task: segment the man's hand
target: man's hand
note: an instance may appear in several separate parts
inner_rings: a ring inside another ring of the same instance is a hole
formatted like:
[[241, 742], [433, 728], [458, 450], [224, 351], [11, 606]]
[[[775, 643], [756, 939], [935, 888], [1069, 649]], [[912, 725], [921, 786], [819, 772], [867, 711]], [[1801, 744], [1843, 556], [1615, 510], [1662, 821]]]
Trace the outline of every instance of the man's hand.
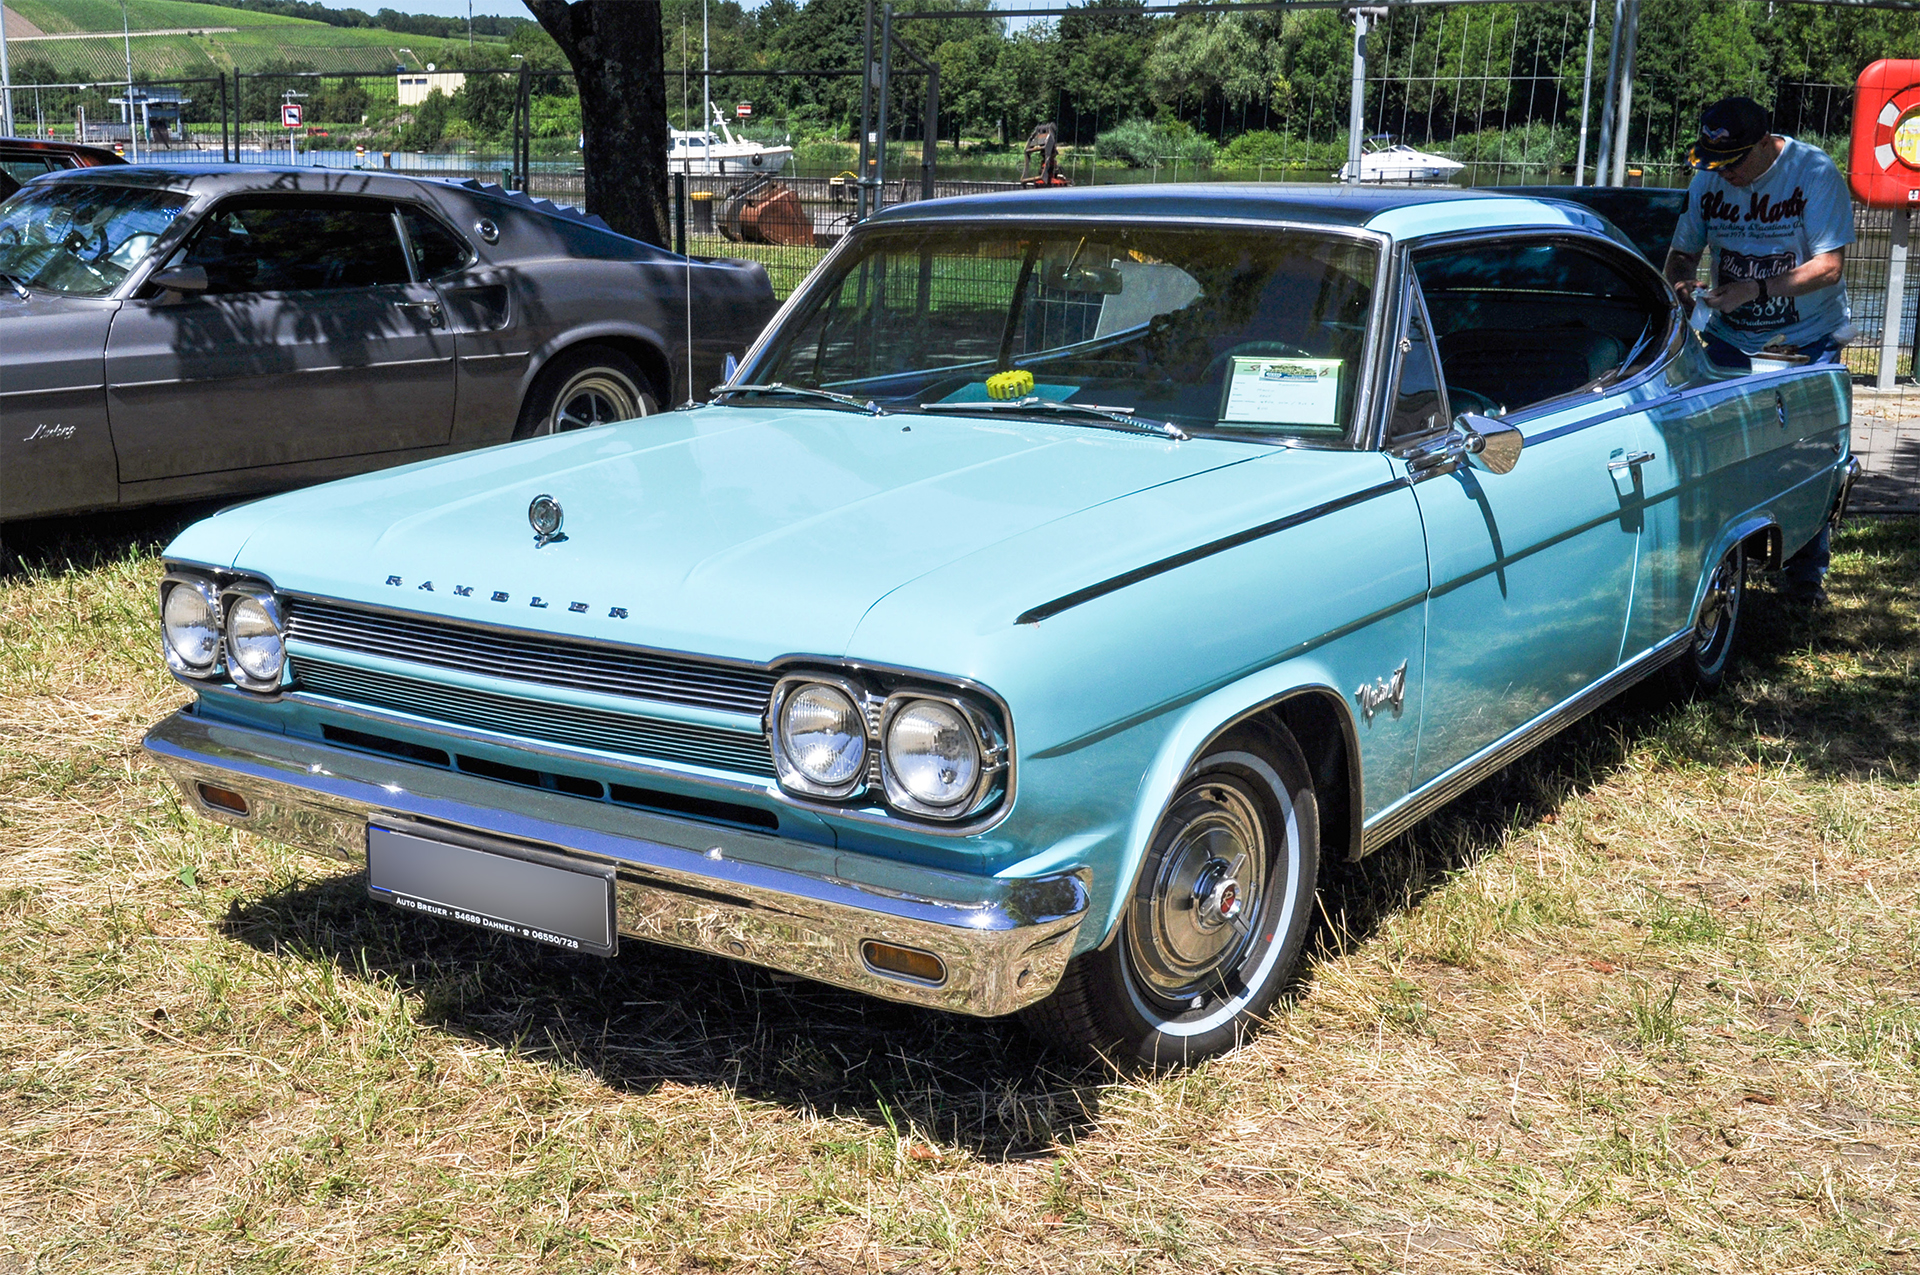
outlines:
[[1760, 293], [1760, 284], [1758, 280], [1740, 279], [1722, 285], [1704, 294], [1700, 299], [1710, 308], [1721, 313], [1727, 313], [1751, 302], [1758, 300]]

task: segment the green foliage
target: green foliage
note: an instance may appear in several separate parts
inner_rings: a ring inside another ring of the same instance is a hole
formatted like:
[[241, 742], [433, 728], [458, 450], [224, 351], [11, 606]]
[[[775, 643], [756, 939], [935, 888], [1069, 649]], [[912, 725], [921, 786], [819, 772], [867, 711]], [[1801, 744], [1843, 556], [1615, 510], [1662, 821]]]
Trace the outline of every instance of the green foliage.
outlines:
[[500, 136], [510, 132], [517, 103], [518, 77], [506, 74], [476, 73], [467, 76], [463, 86], [454, 96], [453, 104], [472, 127], [483, 135]]
[[1136, 119], [1099, 134], [1096, 143], [1101, 158], [1116, 159], [1130, 167], [1150, 167], [1175, 162], [1197, 165], [1207, 164], [1214, 158], [1215, 146], [1211, 139], [1198, 134], [1177, 119], [1152, 123]]
[[429, 151], [445, 137], [451, 113], [451, 101], [445, 93], [435, 87], [414, 110], [412, 120], [401, 129], [397, 141], [402, 150]]

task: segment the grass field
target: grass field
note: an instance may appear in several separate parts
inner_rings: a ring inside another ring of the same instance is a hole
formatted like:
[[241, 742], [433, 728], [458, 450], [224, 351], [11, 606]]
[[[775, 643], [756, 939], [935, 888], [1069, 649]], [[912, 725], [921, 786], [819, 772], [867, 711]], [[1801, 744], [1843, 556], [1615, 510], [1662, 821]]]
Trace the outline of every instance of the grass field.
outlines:
[[1920, 821], [1920, 524], [1861, 521], [1838, 537], [1830, 609], [1793, 613], [1763, 588], [1749, 598], [1742, 660], [1720, 699], [1683, 706], [1647, 693], [1607, 708], [1327, 887], [1319, 950], [1297, 998], [1251, 1046], [1207, 1065], [1158, 1077], [1063, 1069], [1010, 1027], [900, 1008], [723, 962], [630, 945], [614, 963], [557, 955], [371, 905], [357, 875], [190, 817], [136, 747], [143, 727], [185, 699], [154, 651], [155, 547], [182, 519], [167, 511], [13, 530], [25, 561], [0, 580], [0, 1272], [1006, 1271], [1839, 1272], [1920, 1271], [1920, 875], [1913, 830]]

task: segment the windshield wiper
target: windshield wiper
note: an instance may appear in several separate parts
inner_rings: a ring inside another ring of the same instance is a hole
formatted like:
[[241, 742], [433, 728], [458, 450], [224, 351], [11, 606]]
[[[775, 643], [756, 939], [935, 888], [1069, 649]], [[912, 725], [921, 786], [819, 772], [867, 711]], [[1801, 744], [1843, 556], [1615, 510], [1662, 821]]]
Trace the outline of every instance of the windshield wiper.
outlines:
[[32, 294], [19, 277], [7, 272], [0, 272], [0, 279], [10, 286], [20, 300], [30, 300]]
[[781, 394], [827, 401], [875, 416], [890, 414], [872, 400], [815, 388], [790, 385], [780, 382], [764, 384], [746, 384], [717, 387], [712, 391], [717, 397], [737, 393], [764, 393]]
[[1016, 412], [1069, 415], [1096, 418], [1110, 423], [1102, 428], [1122, 427], [1128, 432], [1151, 434], [1183, 441], [1192, 437], [1187, 431], [1172, 423], [1135, 415], [1133, 409], [1067, 402], [1030, 396], [1016, 400], [994, 400], [961, 403], [941, 401], [917, 404], [917, 410], [925, 412]]

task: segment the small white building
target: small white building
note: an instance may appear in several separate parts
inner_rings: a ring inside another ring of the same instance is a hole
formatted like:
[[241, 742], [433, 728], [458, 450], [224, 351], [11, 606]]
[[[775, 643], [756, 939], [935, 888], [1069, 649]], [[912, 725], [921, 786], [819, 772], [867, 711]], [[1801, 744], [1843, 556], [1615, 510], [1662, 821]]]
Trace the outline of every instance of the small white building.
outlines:
[[422, 104], [433, 90], [437, 89], [450, 98], [463, 87], [466, 77], [461, 72], [410, 71], [397, 74], [397, 101], [400, 106], [412, 106]]

